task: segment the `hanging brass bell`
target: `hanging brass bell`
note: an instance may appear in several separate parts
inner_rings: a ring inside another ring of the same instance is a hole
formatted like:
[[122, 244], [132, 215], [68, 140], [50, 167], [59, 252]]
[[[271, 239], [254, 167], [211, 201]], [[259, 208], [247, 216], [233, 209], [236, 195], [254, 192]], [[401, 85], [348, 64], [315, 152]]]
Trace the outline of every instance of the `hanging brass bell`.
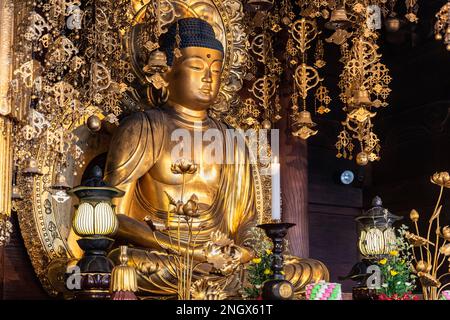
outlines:
[[27, 159], [25, 169], [21, 172], [25, 175], [33, 176], [36, 175], [43, 175], [43, 174], [38, 167], [36, 160], [32, 158], [28, 158], [30, 159]]
[[304, 110], [304, 111], [299, 112], [297, 120], [294, 122], [298, 125], [309, 127], [313, 127], [317, 124], [313, 122], [311, 117], [311, 113], [308, 111]]
[[330, 21], [325, 24], [326, 28], [331, 30], [344, 29], [351, 25], [351, 21], [348, 18], [347, 13], [345, 7], [341, 6], [334, 9], [331, 14]]
[[13, 185], [11, 197], [12, 200], [19, 200], [23, 199], [22, 195], [18, 186], [14, 185]]
[[250, 11], [267, 11], [273, 7], [274, 1], [272, 0], [248, 0], [246, 3], [245, 7]]
[[54, 190], [67, 190], [71, 189], [71, 186], [67, 183], [66, 178], [62, 173], [57, 173], [56, 178], [54, 183], [50, 188]]
[[153, 74], [158, 73], [163, 73], [167, 71], [168, 70], [167, 59], [166, 54], [160, 50], [156, 50], [151, 53], [146, 66], [143, 69], [145, 73]]
[[353, 104], [356, 106], [367, 106], [372, 104], [368, 91], [364, 88], [361, 88], [355, 92], [353, 96]]
[[291, 134], [304, 140], [305, 140], [311, 136], [312, 136], [318, 133], [318, 130], [312, 130], [311, 128], [317, 125], [312, 121], [310, 112], [309, 112], [305, 110], [300, 112], [297, 115], [297, 119], [295, 119], [294, 124], [294, 128], [295, 128]]

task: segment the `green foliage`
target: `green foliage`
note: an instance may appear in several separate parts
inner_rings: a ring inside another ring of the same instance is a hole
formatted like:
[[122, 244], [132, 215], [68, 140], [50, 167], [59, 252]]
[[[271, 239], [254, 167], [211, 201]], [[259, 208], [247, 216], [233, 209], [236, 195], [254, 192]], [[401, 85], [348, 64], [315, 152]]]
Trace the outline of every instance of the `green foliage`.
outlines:
[[381, 272], [382, 282], [381, 287], [378, 291], [379, 294], [383, 294], [388, 297], [397, 296], [403, 296], [413, 290], [415, 286], [415, 280], [416, 276], [413, 274], [411, 246], [405, 238], [404, 234], [407, 228], [406, 226], [402, 225], [402, 227], [398, 230], [399, 234], [393, 247], [389, 254], [384, 258], [378, 261]]
[[248, 281], [250, 286], [244, 288], [244, 296], [250, 298], [256, 298], [260, 296], [263, 283], [267, 280], [270, 279], [273, 272], [271, 270], [271, 262], [273, 254], [270, 250], [267, 249], [254, 258], [251, 262], [247, 268], [248, 274]]
[[256, 227], [251, 229], [251, 237], [243, 244], [251, 248], [256, 252], [256, 257], [246, 266], [247, 276], [247, 283], [243, 290], [242, 295], [245, 298], [256, 298], [260, 296], [262, 288], [262, 284], [267, 280], [270, 279], [271, 273], [271, 264], [272, 254], [271, 250], [273, 245], [269, 238], [267, 237], [262, 229]]

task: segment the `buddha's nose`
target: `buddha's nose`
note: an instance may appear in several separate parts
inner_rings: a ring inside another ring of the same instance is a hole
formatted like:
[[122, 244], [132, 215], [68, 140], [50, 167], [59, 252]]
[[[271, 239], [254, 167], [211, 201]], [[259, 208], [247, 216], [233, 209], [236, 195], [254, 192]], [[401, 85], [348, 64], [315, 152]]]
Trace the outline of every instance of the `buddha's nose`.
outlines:
[[212, 74], [210, 69], [206, 69], [204, 76], [202, 79], [203, 82], [212, 83]]

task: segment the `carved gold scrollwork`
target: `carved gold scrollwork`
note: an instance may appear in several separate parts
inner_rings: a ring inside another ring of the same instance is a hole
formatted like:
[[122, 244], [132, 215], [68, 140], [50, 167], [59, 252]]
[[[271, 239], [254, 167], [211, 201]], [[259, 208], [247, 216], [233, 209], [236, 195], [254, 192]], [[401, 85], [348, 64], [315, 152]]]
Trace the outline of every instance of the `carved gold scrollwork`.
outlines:
[[292, 36], [296, 41], [301, 52], [305, 53], [310, 47], [309, 43], [315, 39], [318, 34], [317, 28], [313, 22], [303, 18], [294, 22], [291, 27], [290, 32]]
[[104, 90], [108, 88], [110, 86], [111, 82], [111, 77], [108, 68], [102, 64], [97, 62], [92, 65], [91, 75], [93, 79], [93, 84], [96, 90]]
[[258, 35], [253, 39], [253, 40], [251, 44], [251, 50], [257, 57], [257, 61], [260, 62], [264, 63], [265, 61], [265, 56], [267, 51], [268, 53], [269, 49], [265, 47], [271, 43], [271, 42], [265, 39], [266, 35], [263, 33]]
[[324, 80], [320, 78], [318, 73], [316, 69], [305, 64], [300, 64], [295, 71], [295, 81], [297, 85], [299, 91], [299, 95], [304, 99], [306, 99], [309, 90], [317, 86], [319, 82]]
[[50, 27], [44, 18], [39, 14], [33, 11], [29, 17], [30, 25], [28, 29], [26, 35], [25, 33], [25, 38], [30, 41], [34, 41], [39, 39], [44, 33], [45, 31], [49, 30]]
[[256, 80], [249, 91], [252, 92], [255, 97], [266, 107], [268, 106], [265, 103], [264, 105], [265, 99], [269, 99], [275, 94], [277, 86], [276, 80], [270, 77], [265, 76], [261, 78]]

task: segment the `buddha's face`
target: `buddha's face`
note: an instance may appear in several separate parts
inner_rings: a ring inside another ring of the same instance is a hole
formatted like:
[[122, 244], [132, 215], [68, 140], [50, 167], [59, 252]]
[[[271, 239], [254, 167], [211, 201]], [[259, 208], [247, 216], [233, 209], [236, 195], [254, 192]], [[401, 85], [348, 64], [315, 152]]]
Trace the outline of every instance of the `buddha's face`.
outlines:
[[181, 49], [182, 56], [174, 61], [173, 65], [164, 76], [169, 85], [169, 101], [193, 110], [207, 110], [215, 100], [219, 92], [223, 58], [222, 52], [214, 49], [199, 47], [189, 47]]

